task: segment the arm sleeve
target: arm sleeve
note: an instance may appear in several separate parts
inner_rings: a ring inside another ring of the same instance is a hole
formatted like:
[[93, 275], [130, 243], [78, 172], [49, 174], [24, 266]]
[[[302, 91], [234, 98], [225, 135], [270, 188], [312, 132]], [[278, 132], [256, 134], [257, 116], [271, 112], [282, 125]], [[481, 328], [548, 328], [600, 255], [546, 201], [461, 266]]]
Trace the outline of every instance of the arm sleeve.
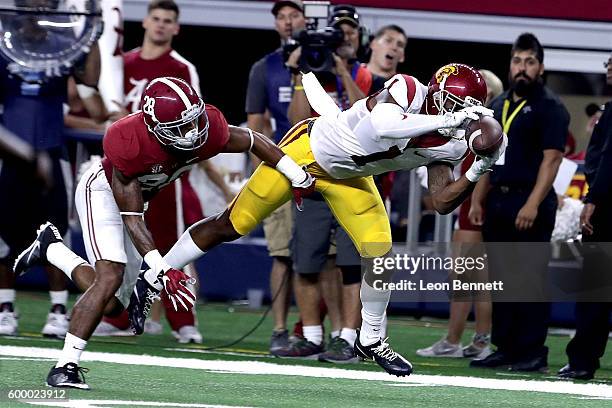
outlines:
[[564, 152], [568, 132], [569, 120], [569, 115], [564, 106], [560, 103], [555, 103], [554, 105], [546, 107], [545, 112], [542, 116], [541, 128], [542, 136], [542, 150], [554, 149]]
[[445, 127], [445, 116], [441, 115], [428, 115], [404, 113], [401, 107], [395, 104], [387, 103], [379, 103], [373, 109], [370, 114], [371, 122], [376, 133], [377, 139], [383, 138], [398, 139], [406, 139], [411, 138]]
[[600, 132], [605, 132], [606, 134], [601, 154], [599, 157], [599, 163], [595, 172], [595, 176], [584, 201], [597, 204], [606, 198], [612, 196], [612, 128], [610, 125], [611, 120], [606, 120], [602, 117], [594, 129], [593, 133]]
[[252, 67], [250, 71], [247, 90], [245, 110], [247, 114], [257, 114], [264, 113], [266, 109], [266, 99], [265, 76], [265, 60], [263, 59], [256, 62]]

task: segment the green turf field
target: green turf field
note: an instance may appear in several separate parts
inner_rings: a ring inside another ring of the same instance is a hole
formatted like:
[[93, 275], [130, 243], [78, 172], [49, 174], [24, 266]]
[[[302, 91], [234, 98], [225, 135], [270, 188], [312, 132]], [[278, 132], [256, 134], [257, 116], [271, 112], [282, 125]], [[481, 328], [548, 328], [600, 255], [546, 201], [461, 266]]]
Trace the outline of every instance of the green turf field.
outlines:
[[[115, 338], [94, 338], [88, 345], [82, 364], [90, 369], [87, 379], [92, 391], [68, 390], [68, 401], [30, 401], [39, 405], [81, 407], [157, 406], [188, 407], [223, 406], [284, 407], [298, 406], [303, 407], [369, 406], [451, 407], [612, 407], [612, 351], [605, 356], [595, 382], [563, 382], [555, 380], [554, 374], [565, 362], [564, 349], [569, 337], [552, 335], [548, 338], [550, 374], [516, 375], [501, 371], [469, 369], [467, 359], [426, 359], [415, 356], [415, 349], [430, 345], [445, 333], [444, 321], [419, 322], [409, 318], [391, 318], [389, 332], [394, 348], [413, 362], [416, 372], [404, 380], [383, 373], [375, 364], [367, 363], [340, 367], [311, 361], [274, 359], [266, 355], [271, 325], [270, 317], [246, 340], [234, 347], [208, 352], [205, 347], [220, 345], [239, 337], [257, 322], [262, 312], [219, 304], [198, 307], [200, 329], [205, 339], [203, 345], [178, 345], [166, 325], [164, 335]], [[0, 338], [0, 407], [25, 406], [27, 404], [6, 398], [10, 389], [43, 389], [46, 375], [62, 345], [61, 341], [45, 339], [39, 335], [48, 307], [47, 294], [19, 292], [17, 304], [20, 314], [20, 336]], [[296, 319], [295, 312], [290, 318], [291, 323]], [[464, 342], [472, 333], [468, 330]]]

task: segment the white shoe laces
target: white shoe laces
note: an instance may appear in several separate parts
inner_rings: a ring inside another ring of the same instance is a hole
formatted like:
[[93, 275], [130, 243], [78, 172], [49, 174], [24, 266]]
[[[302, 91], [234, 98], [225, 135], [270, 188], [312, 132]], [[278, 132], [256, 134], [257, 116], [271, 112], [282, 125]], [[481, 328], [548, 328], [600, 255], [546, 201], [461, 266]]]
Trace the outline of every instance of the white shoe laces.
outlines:
[[373, 350], [373, 354], [374, 353], [381, 357], [389, 360], [393, 360], [397, 358], [398, 357], [398, 353], [392, 350], [389, 344], [387, 343], [388, 337], [386, 337], [383, 341], [382, 339], [381, 345], [377, 347]]

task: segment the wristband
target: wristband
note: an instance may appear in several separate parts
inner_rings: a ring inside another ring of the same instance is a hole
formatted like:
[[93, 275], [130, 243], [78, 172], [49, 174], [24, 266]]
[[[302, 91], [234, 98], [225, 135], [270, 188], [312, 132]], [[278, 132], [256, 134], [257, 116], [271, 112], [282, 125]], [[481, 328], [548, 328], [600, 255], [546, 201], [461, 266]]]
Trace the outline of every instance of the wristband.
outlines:
[[293, 87], [293, 90], [296, 91], [304, 91], [304, 87], [299, 85], [297, 85]]
[[279, 161], [276, 166], [276, 169], [284, 175], [288, 179], [291, 181], [292, 185], [298, 185], [305, 180], [307, 176], [304, 170], [299, 166], [288, 156], [284, 155]]
[[251, 151], [253, 147], [254, 143], [254, 136], [253, 132], [250, 128], [246, 128], [247, 132], [248, 131], [250, 138], [250, 145], [248, 151]]
[[168, 271], [171, 267], [164, 261], [159, 251], [155, 249], [151, 251], [144, 255], [144, 260], [150, 268], [159, 273]]

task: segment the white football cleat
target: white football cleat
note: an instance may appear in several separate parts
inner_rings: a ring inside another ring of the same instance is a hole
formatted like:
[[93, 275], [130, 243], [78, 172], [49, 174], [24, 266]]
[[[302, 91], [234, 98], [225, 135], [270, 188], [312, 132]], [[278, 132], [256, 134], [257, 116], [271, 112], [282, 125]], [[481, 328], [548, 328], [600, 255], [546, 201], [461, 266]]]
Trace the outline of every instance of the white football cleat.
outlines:
[[154, 335], [158, 335], [162, 334], [163, 328], [161, 324], [159, 322], [151, 320], [146, 320], [145, 324], [144, 325], [144, 332], [145, 334]]
[[125, 337], [126, 336], [132, 336], [134, 335], [133, 331], [129, 329], [125, 330], [120, 329], [113, 325], [105, 321], [101, 321], [94, 332], [93, 332], [92, 336], [98, 336], [102, 337], [115, 336]]
[[17, 334], [17, 330], [18, 326], [16, 315], [14, 312], [6, 311], [2, 311], [4, 312], [0, 312], [0, 335], [5, 336], [12, 336]]
[[201, 344], [203, 340], [201, 334], [195, 326], [188, 325], [181, 327], [178, 331], [172, 331], [172, 335], [178, 340], [178, 342], [182, 344], [193, 343]]
[[46, 323], [42, 330], [42, 335], [45, 337], [64, 339], [69, 327], [69, 321], [66, 314], [50, 312], [48, 315]]

